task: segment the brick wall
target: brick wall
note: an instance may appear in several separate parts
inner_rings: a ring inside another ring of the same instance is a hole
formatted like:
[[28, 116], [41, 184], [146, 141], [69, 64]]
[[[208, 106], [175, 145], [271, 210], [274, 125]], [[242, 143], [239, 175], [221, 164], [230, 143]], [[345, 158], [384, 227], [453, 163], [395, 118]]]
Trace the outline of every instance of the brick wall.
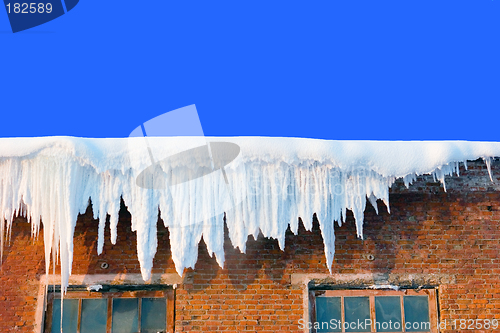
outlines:
[[[304, 289], [308, 286], [297, 282], [297, 276], [310, 274], [312, 284], [335, 283], [350, 286], [360, 283], [382, 282], [419, 285], [426, 284], [438, 285], [440, 320], [467, 319], [500, 319], [500, 180], [500, 164], [498, 160], [493, 163], [494, 183], [490, 181], [483, 161], [469, 162], [469, 171], [461, 170], [461, 177], [447, 178], [447, 192], [429, 176], [421, 177], [408, 190], [399, 182], [393, 187], [390, 197], [391, 215], [380, 201], [378, 216], [370, 205], [365, 212], [365, 240], [357, 239], [352, 214], [348, 215], [347, 222], [337, 229], [336, 255], [333, 267], [334, 278], [328, 277], [319, 225], [315, 222], [312, 232], [305, 231], [302, 225], [297, 236], [287, 232], [285, 252], [280, 250], [277, 241], [260, 237], [256, 240], [249, 239], [246, 254], [241, 253], [225, 239], [226, 263], [222, 270], [209, 255], [203, 242], [199, 245], [199, 257], [195, 269], [185, 271], [183, 283], [176, 289], [176, 332], [299, 332], [298, 320], [305, 317]], [[30, 225], [24, 219], [17, 219], [14, 224], [10, 243], [5, 246], [0, 275], [0, 332], [33, 332], [40, 278], [44, 273], [43, 231], [37, 240], [30, 237]], [[130, 231], [130, 216], [125, 210], [121, 211], [117, 244], [112, 247], [107, 230], [103, 255], [96, 256], [97, 222], [93, 220], [90, 211], [79, 218], [75, 232], [73, 274], [101, 274], [140, 273], [135, 251], [135, 234]], [[158, 252], [155, 258], [153, 273], [176, 273], [170, 254], [169, 233], [159, 223]], [[106, 269], [100, 268], [103, 261], [110, 266]]]

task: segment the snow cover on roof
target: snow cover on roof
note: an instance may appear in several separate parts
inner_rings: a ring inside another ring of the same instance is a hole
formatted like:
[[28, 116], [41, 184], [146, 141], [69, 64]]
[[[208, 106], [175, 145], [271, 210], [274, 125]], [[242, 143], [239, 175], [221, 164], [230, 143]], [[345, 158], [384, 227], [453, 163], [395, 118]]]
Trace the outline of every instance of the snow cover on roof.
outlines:
[[[132, 230], [137, 231], [137, 253], [144, 281], [150, 278], [153, 258], [157, 250], [156, 225], [160, 209], [165, 226], [169, 228], [172, 255], [177, 271], [181, 276], [185, 267], [194, 267], [202, 235], [210, 254], [215, 255], [220, 266], [224, 265], [224, 212], [232, 245], [245, 252], [246, 238], [260, 234], [277, 239], [281, 248], [285, 247], [285, 232], [289, 225], [292, 232], [297, 233], [299, 216], [307, 230], [311, 230], [313, 213], [317, 214], [323, 238], [327, 265], [331, 269], [335, 248], [334, 222], [341, 224], [348, 208], [354, 213], [359, 238], [363, 233], [363, 214], [367, 200], [377, 209], [376, 200], [381, 199], [389, 208], [389, 188], [397, 178], [402, 178], [407, 186], [419, 175], [432, 174], [444, 184], [444, 176], [459, 172], [458, 163], [483, 158], [490, 168], [490, 158], [500, 156], [500, 143], [455, 141], [435, 142], [330, 141], [313, 139], [261, 137], [208, 137], [208, 159], [196, 149], [200, 141], [198, 137], [178, 137], [99, 139], [64, 137], [0, 139], [0, 218], [5, 220], [0, 229], [2, 251], [4, 240], [11, 232], [12, 220], [16, 214], [27, 216], [31, 223], [33, 236], [37, 236], [42, 222], [47, 273], [51, 262], [60, 259], [63, 287], [67, 286], [73, 259], [73, 236], [78, 213], [84, 213], [91, 197], [95, 218], [99, 218], [98, 254], [103, 250], [106, 214], [110, 215], [111, 242], [115, 244], [121, 196], [132, 216]], [[223, 143], [231, 143], [238, 148], [225, 155]]]

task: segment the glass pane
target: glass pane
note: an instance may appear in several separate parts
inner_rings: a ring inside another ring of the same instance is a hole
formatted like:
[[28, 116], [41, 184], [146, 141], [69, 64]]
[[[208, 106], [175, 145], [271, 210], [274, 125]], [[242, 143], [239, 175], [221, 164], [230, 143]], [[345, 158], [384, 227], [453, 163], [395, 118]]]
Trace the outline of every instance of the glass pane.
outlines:
[[345, 329], [345, 332], [370, 332], [371, 330], [370, 312], [369, 303], [369, 297], [344, 297], [344, 303], [345, 321], [344, 325]]
[[141, 333], [153, 333], [162, 332], [166, 330], [166, 298], [142, 298], [141, 317]]
[[[63, 323], [62, 327], [64, 333], [77, 333], [78, 313], [79, 299], [64, 299], [63, 302]], [[61, 299], [54, 299], [53, 302], [52, 322], [51, 333], [61, 333]]]
[[81, 326], [80, 333], [106, 333], [107, 313], [107, 299], [82, 299], [81, 322]]
[[341, 332], [341, 297], [316, 297], [316, 322], [318, 323], [317, 332]]
[[413, 332], [430, 331], [429, 309], [428, 298], [427, 296], [404, 296], [404, 306], [405, 326], [405, 330], [409, 332]]
[[138, 298], [125, 298], [121, 299], [117, 298], [113, 299], [112, 320], [112, 333], [133, 333], [138, 332]]
[[398, 296], [376, 296], [375, 299], [376, 323], [376, 332], [398, 332], [402, 331], [401, 318], [401, 298]]

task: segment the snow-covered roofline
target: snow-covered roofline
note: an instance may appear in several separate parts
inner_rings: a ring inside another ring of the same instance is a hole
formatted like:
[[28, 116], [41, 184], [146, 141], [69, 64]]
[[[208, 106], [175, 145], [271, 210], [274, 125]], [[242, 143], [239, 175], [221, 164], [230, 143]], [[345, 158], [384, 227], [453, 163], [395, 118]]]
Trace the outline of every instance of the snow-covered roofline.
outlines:
[[[67, 286], [73, 259], [73, 235], [78, 214], [85, 212], [90, 197], [93, 203], [95, 218], [110, 215], [111, 242], [115, 244], [120, 198], [124, 200], [132, 216], [132, 230], [137, 231], [137, 252], [143, 278], [149, 280], [157, 247], [156, 224], [160, 208], [165, 226], [169, 228], [173, 260], [181, 276], [185, 267], [195, 267], [198, 251], [197, 247], [202, 235], [210, 254], [214, 254], [220, 266], [224, 264], [224, 212], [232, 244], [244, 252], [248, 235], [256, 237], [261, 231], [265, 237], [276, 238], [283, 250], [288, 225], [295, 234], [298, 228], [298, 218], [302, 217], [305, 228], [311, 230], [313, 213], [317, 215], [324, 241], [327, 266], [331, 269], [335, 249], [334, 221], [340, 224], [348, 208], [355, 216], [358, 236], [362, 237], [363, 214], [367, 198], [377, 210], [376, 200], [381, 198], [389, 208], [389, 188], [397, 178], [402, 178], [407, 186], [419, 175], [432, 174], [444, 184], [444, 177], [458, 171], [458, 163], [484, 158], [490, 172], [490, 158], [500, 156], [500, 142], [432, 141], [332, 141], [296, 138], [236, 137], [203, 138], [207, 148], [201, 148], [199, 137], [96, 139], [65, 137], [0, 139], [0, 215], [7, 223], [0, 223], [2, 247], [6, 232], [10, 234], [13, 217], [18, 213], [29, 217], [32, 224], [32, 234], [36, 237], [43, 222], [46, 265], [48, 273], [51, 255], [54, 251], [61, 260], [62, 285]], [[105, 218], [100, 218], [98, 233], [98, 254], [103, 250]]]

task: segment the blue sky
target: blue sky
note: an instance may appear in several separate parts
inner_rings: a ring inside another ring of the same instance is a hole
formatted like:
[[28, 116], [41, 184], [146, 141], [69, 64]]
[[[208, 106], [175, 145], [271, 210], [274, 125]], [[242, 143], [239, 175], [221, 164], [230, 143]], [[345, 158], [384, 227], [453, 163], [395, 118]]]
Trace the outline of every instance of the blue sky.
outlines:
[[140, 124], [162, 113], [195, 103], [206, 136], [282, 136], [348, 140], [471, 140], [500, 141], [500, 30], [500, 5], [498, 0], [368, 1], [151, 1], [129, 2], [81, 0], [72, 11], [53, 21], [27, 31], [12, 34], [5, 9], [0, 9], [0, 106], [1, 137], [64, 135], [91, 137], [125, 137]]

